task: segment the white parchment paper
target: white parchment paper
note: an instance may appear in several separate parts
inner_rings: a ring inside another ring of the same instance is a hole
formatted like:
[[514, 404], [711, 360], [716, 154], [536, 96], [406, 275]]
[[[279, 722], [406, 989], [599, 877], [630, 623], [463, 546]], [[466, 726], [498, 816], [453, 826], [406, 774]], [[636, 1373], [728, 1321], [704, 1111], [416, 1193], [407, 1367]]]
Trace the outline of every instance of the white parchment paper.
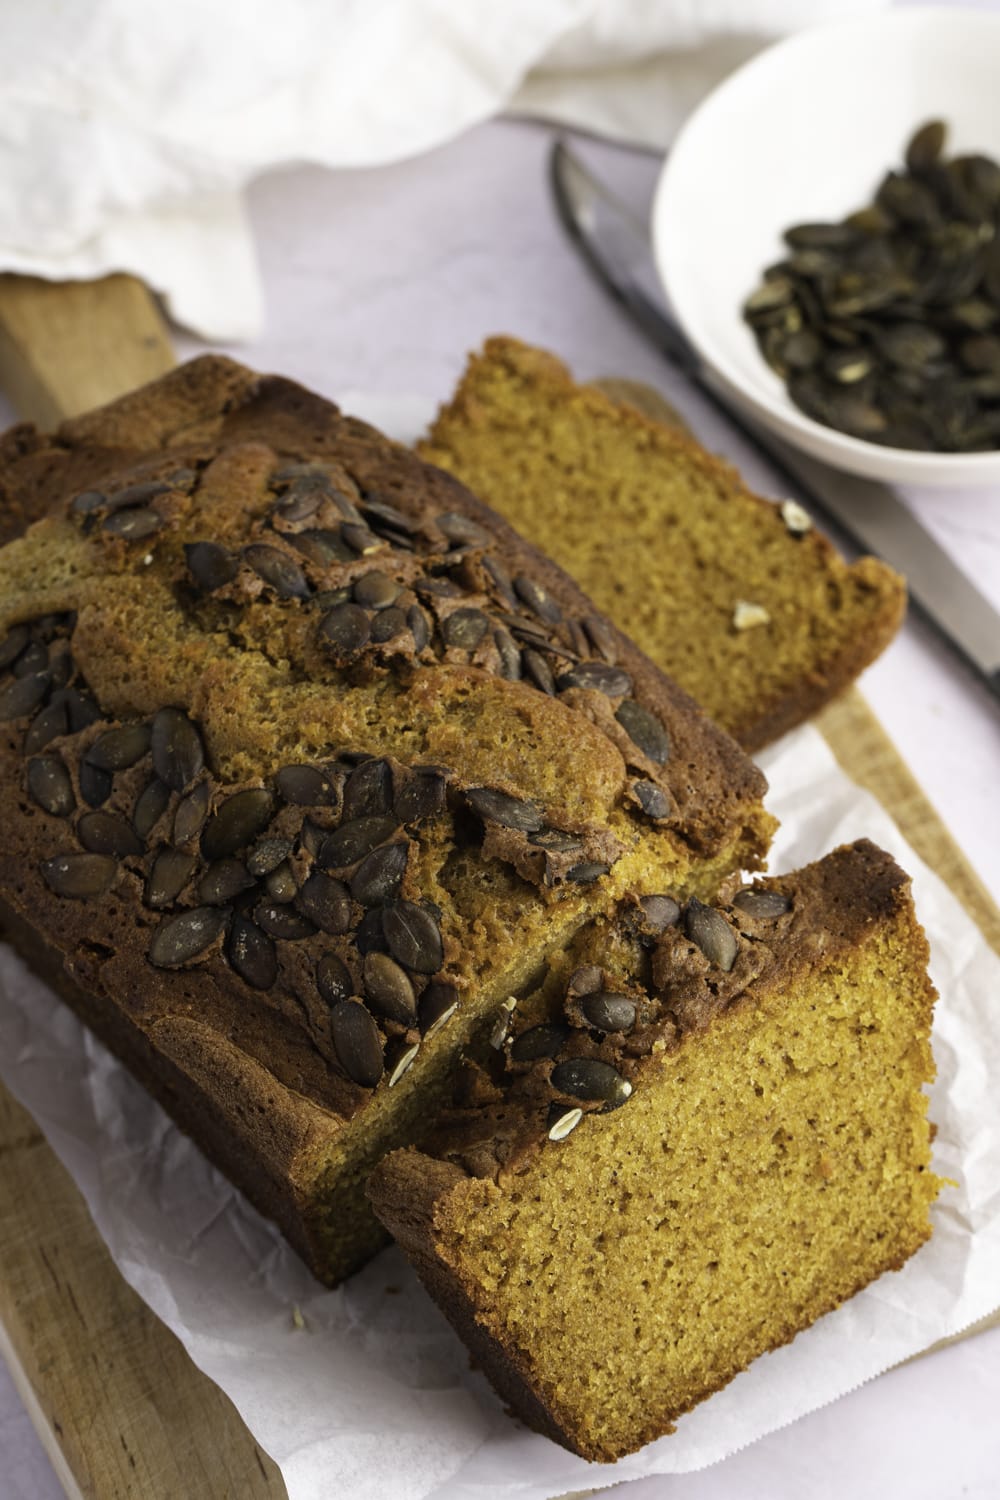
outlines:
[[[890, 850], [913, 877], [917, 909], [931, 939], [933, 977], [940, 993], [933, 1041], [939, 1072], [932, 1099], [936, 1170], [959, 1185], [945, 1190], [934, 1210], [935, 1236], [900, 1273], [888, 1275], [782, 1349], [768, 1355], [679, 1423], [677, 1432], [610, 1468], [591, 1466], [512, 1422], [395, 1249], [333, 1293], [320, 1288], [278, 1235], [210, 1165], [131, 1078], [8, 949], [0, 945], [0, 1078], [35, 1118], [82, 1191], [98, 1228], [125, 1277], [234, 1402], [255, 1437], [280, 1465], [291, 1500], [326, 1500], [335, 1492], [360, 1500], [491, 1500], [496, 1494], [538, 1500], [640, 1476], [701, 1468], [829, 1401], [1000, 1307], [1000, 1037], [995, 1023], [1000, 963], [948, 889], [917, 859], [880, 805], [843, 776], [818, 732], [804, 727], [761, 757], [772, 788], [769, 804], [782, 823], [771, 860], [774, 871], [790, 870], [862, 835]], [[361, 414], [397, 431], [420, 423], [416, 404], [369, 403]]]

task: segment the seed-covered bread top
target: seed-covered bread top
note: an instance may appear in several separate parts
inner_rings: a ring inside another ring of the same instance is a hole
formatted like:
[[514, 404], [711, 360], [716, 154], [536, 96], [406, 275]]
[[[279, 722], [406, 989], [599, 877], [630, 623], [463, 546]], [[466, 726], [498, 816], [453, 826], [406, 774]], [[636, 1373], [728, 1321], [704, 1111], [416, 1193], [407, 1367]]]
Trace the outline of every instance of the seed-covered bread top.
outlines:
[[644, 650], [748, 749], [758, 748], [808, 717], [850, 683], [892, 640], [905, 611], [905, 582], [882, 562], [868, 556], [848, 565], [793, 500], [777, 505], [749, 492], [733, 469], [705, 451], [688, 436], [614, 401], [595, 387], [576, 384], [557, 358], [509, 338], [492, 338], [470, 361], [461, 383], [417, 451], [456, 475], [569, 572], [608, 615], [643, 643]]
[[727, 904], [712, 907], [692, 898], [682, 905], [668, 895], [629, 896], [611, 913], [585, 926], [554, 963], [538, 992], [510, 1008], [494, 1035], [492, 1065], [467, 1064], [450, 1107], [423, 1149], [472, 1176], [497, 1178], [520, 1168], [541, 1149], [566, 1138], [586, 1114], [605, 1115], [626, 1105], [651, 1062], [741, 1003], [755, 1003], [763, 991], [780, 994], [813, 969], [830, 965], [849, 953], [873, 926], [892, 915], [909, 897], [909, 879], [888, 854], [863, 839], [794, 874], [745, 887]]
[[761, 858], [771, 824], [759, 805], [764, 782], [734, 744], [597, 612], [573, 584], [453, 479], [294, 384], [206, 357], [105, 410], [67, 423], [51, 438], [20, 427], [0, 446], [6, 514], [44, 517], [0, 552], [0, 776], [12, 791], [0, 880], [6, 901], [69, 956], [78, 982], [118, 998], [155, 1044], [182, 1050], [177, 1029], [235, 1047], [307, 1102], [349, 1118], [377, 1088], [391, 1086], [484, 972], [611, 901], [648, 869], [686, 890]]

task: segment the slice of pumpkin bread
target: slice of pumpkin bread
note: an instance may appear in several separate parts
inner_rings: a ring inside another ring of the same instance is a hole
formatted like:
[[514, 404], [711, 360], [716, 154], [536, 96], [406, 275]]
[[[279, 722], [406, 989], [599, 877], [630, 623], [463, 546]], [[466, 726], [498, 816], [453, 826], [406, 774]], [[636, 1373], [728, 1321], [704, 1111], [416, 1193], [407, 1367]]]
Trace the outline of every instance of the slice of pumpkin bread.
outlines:
[[748, 749], [756, 749], [801, 722], [848, 685], [889, 644], [906, 609], [904, 581], [883, 563], [867, 556], [849, 566], [797, 506], [780, 506], [750, 493], [734, 470], [684, 435], [611, 400], [594, 387], [577, 385], [557, 358], [508, 338], [493, 338], [471, 359], [462, 381], [419, 449], [424, 458], [451, 471], [571, 573], [597, 604]]
[[430, 1118], [459, 1051], [490, 1025], [507, 996], [533, 988], [550, 953], [629, 889], [653, 882], [710, 899], [723, 879], [761, 863], [774, 822], [762, 807], [763, 778], [731, 740], [590, 605], [575, 584], [451, 477], [295, 384], [208, 356], [50, 436], [21, 427], [0, 445], [2, 506], [15, 521], [39, 520], [0, 550], [0, 765], [5, 831], [0, 857], [0, 925], [327, 1281], [339, 1280], [385, 1241], [363, 1193], [365, 1174], [384, 1149], [415, 1139]]
[[469, 1069], [453, 1108], [424, 1150], [392, 1153], [377, 1169], [368, 1187], [377, 1210], [502, 1396], [525, 1421], [589, 1460], [611, 1461], [671, 1429], [681, 1414], [885, 1271], [899, 1268], [930, 1234], [929, 1208], [941, 1185], [932, 1172], [924, 1085], [934, 1074], [929, 1039], [934, 992], [926, 973], [927, 943], [913, 913], [908, 881], [888, 855], [861, 841], [793, 875], [752, 885], [722, 909], [660, 896], [625, 900], [614, 917], [584, 929], [515, 1016], [492, 1073]]

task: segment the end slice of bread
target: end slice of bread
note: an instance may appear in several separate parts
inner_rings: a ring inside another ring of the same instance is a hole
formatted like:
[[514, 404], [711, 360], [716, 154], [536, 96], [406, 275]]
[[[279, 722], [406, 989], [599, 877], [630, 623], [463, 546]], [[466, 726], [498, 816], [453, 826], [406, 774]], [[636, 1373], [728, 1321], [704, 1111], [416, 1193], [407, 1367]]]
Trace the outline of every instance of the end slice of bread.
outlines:
[[749, 492], [734, 469], [710, 456], [695, 441], [588, 386], [577, 385], [555, 356], [500, 336], [473, 357], [451, 402], [443, 407], [419, 451], [424, 458], [456, 475], [573, 575], [583, 589], [747, 749], [757, 749], [803, 721], [852, 682], [893, 639], [905, 612], [905, 582], [890, 567], [869, 556], [849, 565], [815, 528], [801, 532], [802, 515]]
[[930, 1137], [923, 1087], [934, 1074], [929, 1039], [934, 992], [926, 973], [927, 945], [912, 908], [908, 880], [888, 855], [864, 842], [843, 848], [792, 876], [761, 882], [719, 909], [691, 903], [680, 914], [667, 897], [625, 901], [614, 919], [588, 927], [523, 1007], [502, 1061], [467, 1078], [463, 1095], [425, 1150], [393, 1153], [376, 1170], [369, 1188], [374, 1206], [503, 1398], [526, 1422], [587, 1459], [609, 1462], [671, 1430], [679, 1416], [881, 1274], [900, 1267], [930, 1235], [929, 1208], [941, 1185], [930, 1169]]

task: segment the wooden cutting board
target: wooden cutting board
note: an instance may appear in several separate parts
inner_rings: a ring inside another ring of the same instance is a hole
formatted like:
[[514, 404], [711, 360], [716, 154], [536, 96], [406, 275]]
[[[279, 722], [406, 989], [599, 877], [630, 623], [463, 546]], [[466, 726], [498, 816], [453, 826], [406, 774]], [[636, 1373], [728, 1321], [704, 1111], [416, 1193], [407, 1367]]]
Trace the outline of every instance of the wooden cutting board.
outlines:
[[[192, 1496], [279, 1500], [287, 1495], [278, 1469], [256, 1444], [226, 1396], [193, 1365], [183, 1348], [124, 1282], [92, 1223], [81, 1196], [27, 1113], [0, 1087], [0, 1347], [68, 1496], [89, 1500], [186, 1500]], [[119, 394], [169, 368], [174, 360], [159, 313], [145, 289], [127, 276], [58, 289], [17, 277], [0, 277], [0, 387], [18, 403], [19, 412], [47, 424]], [[880, 800], [917, 853], [944, 879], [999, 953], [1000, 913], [860, 695], [854, 690], [819, 715], [818, 725], [845, 771]]]

